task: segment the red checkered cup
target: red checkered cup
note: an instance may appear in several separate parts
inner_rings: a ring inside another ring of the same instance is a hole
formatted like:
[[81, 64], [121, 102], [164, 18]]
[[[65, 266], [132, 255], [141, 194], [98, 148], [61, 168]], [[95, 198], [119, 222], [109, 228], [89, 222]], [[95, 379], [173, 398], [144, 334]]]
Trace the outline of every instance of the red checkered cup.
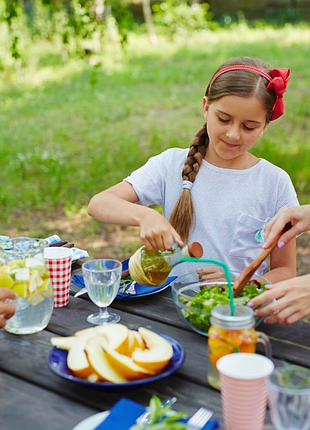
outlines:
[[53, 287], [54, 293], [54, 307], [61, 307], [66, 306], [69, 302], [69, 294], [71, 278], [72, 249], [63, 247], [48, 247], [44, 249], [44, 257], [47, 268], [48, 268]]

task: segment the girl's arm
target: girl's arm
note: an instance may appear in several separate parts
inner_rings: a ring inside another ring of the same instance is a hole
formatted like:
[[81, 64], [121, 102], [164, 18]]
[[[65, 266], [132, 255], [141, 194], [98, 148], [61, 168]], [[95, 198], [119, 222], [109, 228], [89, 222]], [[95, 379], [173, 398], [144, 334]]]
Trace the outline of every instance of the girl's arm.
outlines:
[[150, 250], [171, 250], [174, 238], [183, 247], [183, 243], [179, 235], [170, 224], [160, 213], [153, 209], [138, 204], [139, 199], [134, 189], [130, 183], [124, 181], [112, 187], [95, 195], [91, 200], [88, 207], [88, 214], [100, 221], [107, 223], [140, 227], [140, 238], [143, 244]]
[[270, 271], [263, 275], [267, 279], [273, 283], [281, 281], [292, 278], [296, 276], [296, 239], [292, 239], [286, 246], [280, 249], [277, 247], [271, 252], [270, 257]]

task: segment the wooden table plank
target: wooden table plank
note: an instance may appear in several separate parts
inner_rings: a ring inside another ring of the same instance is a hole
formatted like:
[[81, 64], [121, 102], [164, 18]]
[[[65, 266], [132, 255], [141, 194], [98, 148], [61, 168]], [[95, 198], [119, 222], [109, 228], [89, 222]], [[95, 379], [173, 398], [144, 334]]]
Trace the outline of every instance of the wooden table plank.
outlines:
[[82, 403], [78, 403], [45, 389], [39, 387], [7, 374], [0, 372], [0, 417], [1, 422], [0, 426], [1, 430], [17, 430], [21, 429], [26, 430], [61, 430], [70, 430], [78, 423], [82, 420], [94, 414], [97, 410], [86, 406]]

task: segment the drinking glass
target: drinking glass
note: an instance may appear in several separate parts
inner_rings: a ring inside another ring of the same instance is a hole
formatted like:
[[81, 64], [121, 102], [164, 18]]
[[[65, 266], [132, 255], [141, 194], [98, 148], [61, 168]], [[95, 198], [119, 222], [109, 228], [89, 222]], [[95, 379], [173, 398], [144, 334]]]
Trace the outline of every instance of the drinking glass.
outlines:
[[93, 303], [99, 307], [99, 312], [92, 314], [87, 317], [87, 321], [92, 324], [97, 325], [111, 323], [115, 323], [120, 320], [120, 316], [116, 314], [108, 312], [107, 308], [116, 297], [119, 287], [122, 269], [122, 263], [113, 259], [97, 259], [86, 262], [82, 266], [83, 275], [88, 294]]
[[310, 373], [309, 369], [302, 368], [298, 366], [285, 364], [285, 366], [276, 368], [272, 374], [267, 379], [267, 385], [269, 393], [269, 403], [271, 419], [276, 430], [310, 430]]

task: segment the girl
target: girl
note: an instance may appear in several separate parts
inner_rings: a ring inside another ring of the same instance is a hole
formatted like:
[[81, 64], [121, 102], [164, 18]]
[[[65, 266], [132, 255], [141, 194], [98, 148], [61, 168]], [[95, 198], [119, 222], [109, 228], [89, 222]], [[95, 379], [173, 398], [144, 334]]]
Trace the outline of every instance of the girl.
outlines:
[[[270, 121], [275, 120], [284, 113], [283, 95], [290, 74], [288, 69], [271, 69], [257, 58], [241, 57], [229, 61], [220, 67], [210, 81], [203, 99], [203, 113], [205, 124], [197, 133], [189, 149], [171, 148], [152, 158], [142, 167], [134, 172], [122, 182], [96, 195], [91, 199], [87, 213], [103, 222], [139, 226], [141, 242], [150, 250], [170, 250], [175, 239], [181, 246], [186, 242], [199, 241], [204, 249], [204, 257], [224, 261], [232, 271], [241, 272], [262, 250], [262, 245], [254, 240], [255, 236], [278, 211], [282, 206], [298, 206], [298, 201], [292, 183], [287, 173], [263, 159], [259, 159], [248, 152], [265, 131]], [[295, 249], [296, 243], [292, 240], [285, 248], [272, 251], [270, 261], [269, 281], [274, 282], [294, 276], [296, 272]], [[192, 270], [184, 263], [175, 267], [172, 274], [180, 275]], [[269, 269], [265, 261], [256, 272], [263, 276]], [[148, 206], [153, 204], [162, 205], [163, 215]]]

